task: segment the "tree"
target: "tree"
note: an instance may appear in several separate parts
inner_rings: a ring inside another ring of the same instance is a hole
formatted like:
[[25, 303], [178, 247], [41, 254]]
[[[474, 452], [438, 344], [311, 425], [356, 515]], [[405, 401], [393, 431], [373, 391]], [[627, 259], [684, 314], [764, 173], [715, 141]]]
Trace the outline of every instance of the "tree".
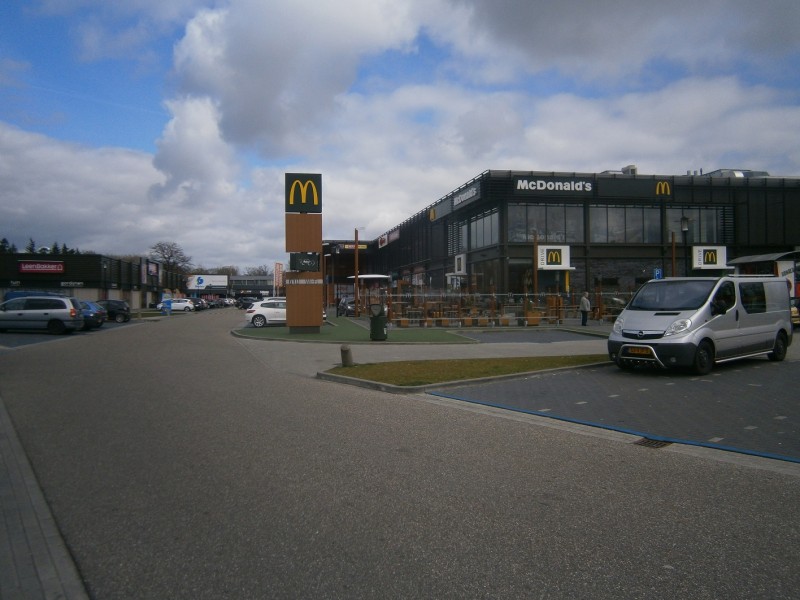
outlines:
[[10, 249], [10, 244], [7, 238], [3, 237], [0, 241], [0, 253], [9, 253]]
[[166, 271], [179, 272], [188, 272], [192, 266], [191, 257], [186, 255], [180, 245], [174, 242], [166, 242], [162, 241], [155, 244], [150, 248], [150, 258], [161, 263]]
[[259, 276], [268, 276], [273, 274], [273, 269], [268, 265], [261, 265], [254, 267], [247, 267], [245, 271], [245, 275], [252, 276], [258, 275]]
[[35, 253], [36, 251], [36, 244], [33, 238], [29, 238], [29, 241], [24, 250], [28, 253]]
[[59, 245], [58, 242], [54, 242], [50, 250], [50, 254], [57, 255], [61, 253], [61, 250]]
[[232, 265], [228, 265], [210, 269], [206, 272], [209, 274], [220, 275], [235, 276], [239, 276], [239, 270], [238, 266]]

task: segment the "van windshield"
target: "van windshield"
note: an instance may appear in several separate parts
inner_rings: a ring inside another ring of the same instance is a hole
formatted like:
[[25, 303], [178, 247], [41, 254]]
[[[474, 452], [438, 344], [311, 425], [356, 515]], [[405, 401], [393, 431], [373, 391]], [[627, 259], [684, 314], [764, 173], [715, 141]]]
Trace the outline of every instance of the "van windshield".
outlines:
[[627, 308], [637, 310], [670, 311], [680, 311], [697, 309], [705, 303], [717, 281], [713, 280], [683, 280], [677, 281], [662, 280], [647, 283], [637, 292]]

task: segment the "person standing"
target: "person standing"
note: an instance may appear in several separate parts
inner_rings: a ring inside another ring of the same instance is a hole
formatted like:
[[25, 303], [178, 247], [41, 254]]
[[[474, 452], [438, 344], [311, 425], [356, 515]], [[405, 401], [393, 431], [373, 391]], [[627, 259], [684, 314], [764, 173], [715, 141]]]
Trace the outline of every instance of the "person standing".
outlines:
[[581, 326], [587, 326], [588, 315], [591, 310], [591, 305], [588, 292], [584, 292], [579, 305], [579, 309], [581, 313]]

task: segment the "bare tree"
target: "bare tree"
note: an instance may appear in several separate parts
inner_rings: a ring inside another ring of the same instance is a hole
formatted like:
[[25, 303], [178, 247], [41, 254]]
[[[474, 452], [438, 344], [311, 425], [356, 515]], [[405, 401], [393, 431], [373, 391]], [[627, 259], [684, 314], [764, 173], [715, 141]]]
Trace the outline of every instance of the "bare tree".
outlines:
[[273, 268], [266, 264], [254, 267], [247, 267], [245, 270], [245, 275], [251, 276], [255, 275], [262, 276], [268, 276], [273, 274]]
[[150, 258], [161, 263], [166, 271], [179, 272], [188, 272], [191, 267], [191, 257], [186, 255], [180, 245], [174, 242], [166, 242], [162, 241], [155, 244], [150, 248]]
[[216, 275], [239, 276], [239, 270], [238, 266], [232, 265], [227, 265], [210, 269], [206, 272], [209, 274]]

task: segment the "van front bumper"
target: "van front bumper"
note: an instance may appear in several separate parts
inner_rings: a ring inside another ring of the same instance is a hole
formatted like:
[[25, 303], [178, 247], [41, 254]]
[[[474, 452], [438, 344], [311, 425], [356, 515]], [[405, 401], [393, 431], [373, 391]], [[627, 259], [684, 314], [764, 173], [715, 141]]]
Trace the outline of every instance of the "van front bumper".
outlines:
[[616, 363], [621, 363], [631, 365], [656, 364], [663, 368], [689, 367], [694, 364], [697, 347], [694, 343], [683, 341], [677, 344], [665, 343], [637, 343], [628, 341], [608, 340], [608, 351], [610, 359]]

